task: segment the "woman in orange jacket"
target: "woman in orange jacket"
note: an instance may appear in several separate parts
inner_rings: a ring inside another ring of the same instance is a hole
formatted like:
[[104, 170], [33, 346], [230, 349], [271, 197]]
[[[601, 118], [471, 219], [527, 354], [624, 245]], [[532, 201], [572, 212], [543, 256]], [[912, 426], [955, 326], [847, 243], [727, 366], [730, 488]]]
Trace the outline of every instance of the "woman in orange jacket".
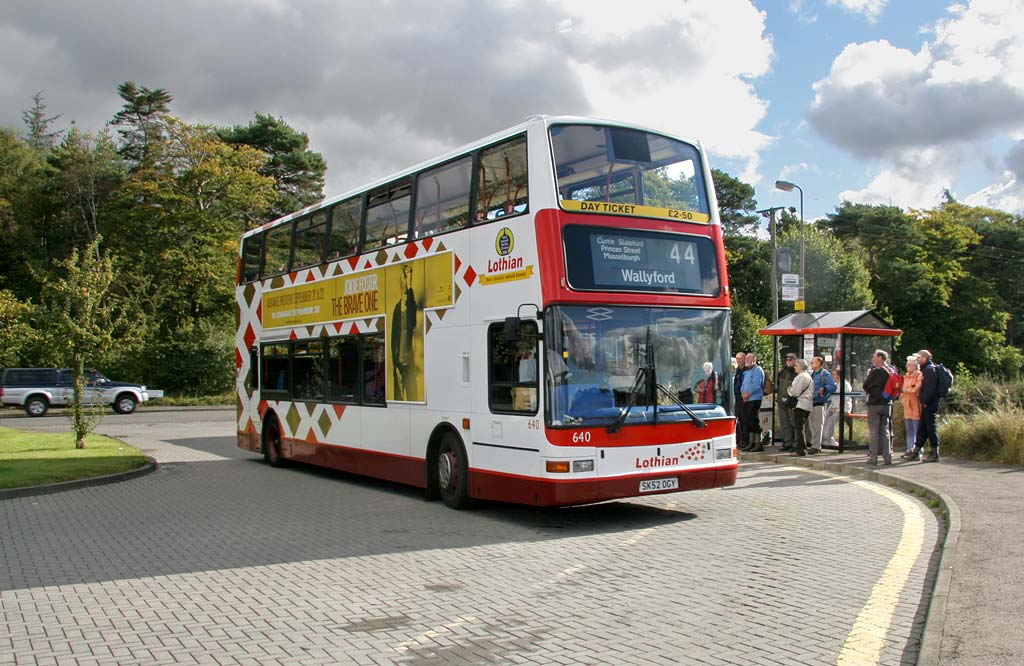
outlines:
[[903, 408], [904, 422], [906, 429], [906, 448], [908, 453], [913, 452], [921, 414], [921, 407], [919, 399], [919, 392], [921, 387], [922, 375], [919, 369], [919, 364], [916, 356], [908, 356], [906, 364], [906, 373], [903, 384], [900, 399]]

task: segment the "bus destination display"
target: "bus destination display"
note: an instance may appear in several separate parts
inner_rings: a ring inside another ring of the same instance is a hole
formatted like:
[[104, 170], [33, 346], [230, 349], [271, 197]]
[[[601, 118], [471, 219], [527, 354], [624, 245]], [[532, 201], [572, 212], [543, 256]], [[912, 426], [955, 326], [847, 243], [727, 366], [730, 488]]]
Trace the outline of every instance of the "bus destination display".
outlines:
[[659, 291], [705, 294], [717, 293], [717, 282], [715, 278], [713, 248], [709, 239], [694, 236], [642, 231], [623, 231], [614, 229], [573, 226], [565, 228], [565, 237], [570, 281], [575, 288], [600, 290]]

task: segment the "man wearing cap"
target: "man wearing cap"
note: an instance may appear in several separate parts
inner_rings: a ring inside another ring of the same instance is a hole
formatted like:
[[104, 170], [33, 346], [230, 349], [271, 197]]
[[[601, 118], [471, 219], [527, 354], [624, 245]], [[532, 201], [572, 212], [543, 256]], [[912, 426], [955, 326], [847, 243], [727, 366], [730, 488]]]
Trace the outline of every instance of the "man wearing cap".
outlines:
[[[929, 350], [923, 349], [917, 353], [919, 367], [922, 377], [918, 396], [921, 407], [920, 421], [913, 451], [906, 453], [901, 457], [905, 460], [920, 460], [924, 462], [939, 462], [939, 440], [937, 428], [937, 413], [939, 405], [938, 380], [935, 366], [932, 360], [932, 355]], [[932, 445], [928, 456], [923, 455], [924, 446], [928, 441]]]
[[785, 366], [777, 374], [775, 385], [776, 394], [774, 404], [778, 412], [778, 416], [783, 439], [783, 445], [780, 450], [786, 452], [794, 450], [796, 445], [796, 439], [794, 427], [794, 408], [785, 408], [784, 401], [789, 395], [788, 390], [797, 374], [795, 367], [796, 353], [787, 353], [785, 359]]

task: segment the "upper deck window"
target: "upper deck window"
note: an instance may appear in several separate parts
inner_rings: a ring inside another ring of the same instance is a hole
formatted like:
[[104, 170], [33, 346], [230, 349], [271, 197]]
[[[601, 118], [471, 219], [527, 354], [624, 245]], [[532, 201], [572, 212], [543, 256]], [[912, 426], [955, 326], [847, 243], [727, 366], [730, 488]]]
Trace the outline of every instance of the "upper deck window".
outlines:
[[470, 190], [472, 169], [472, 157], [466, 157], [433, 170], [422, 173], [417, 180], [417, 188], [415, 222], [415, 237], [419, 238], [464, 227], [469, 223]]
[[662, 218], [693, 222], [706, 222], [710, 219], [706, 189], [699, 152], [694, 146], [662, 136], [633, 129], [587, 125], [560, 125], [551, 127], [550, 131], [560, 203], [565, 210]]
[[333, 207], [331, 214], [330, 235], [326, 252], [326, 259], [331, 260], [355, 254], [358, 245], [360, 226], [362, 214], [362, 197], [357, 197], [341, 203]]
[[510, 215], [517, 215], [528, 211], [528, 181], [526, 137], [522, 136], [484, 150], [480, 154], [476, 211], [476, 222], [482, 222]]
[[397, 244], [405, 241], [408, 234], [411, 193], [411, 184], [407, 179], [384, 186], [370, 192], [365, 224], [365, 241], [364, 250]]
[[266, 233], [266, 242], [264, 268], [262, 274], [266, 276], [283, 273], [289, 271], [293, 225], [292, 221], [269, 229]]
[[293, 256], [291, 267], [293, 270], [318, 264], [322, 261], [327, 218], [325, 211], [321, 210], [296, 221]]
[[260, 264], [263, 254], [263, 248], [264, 236], [261, 232], [247, 237], [243, 240], [242, 249], [242, 257], [241, 282], [251, 282], [259, 278], [260, 270]]

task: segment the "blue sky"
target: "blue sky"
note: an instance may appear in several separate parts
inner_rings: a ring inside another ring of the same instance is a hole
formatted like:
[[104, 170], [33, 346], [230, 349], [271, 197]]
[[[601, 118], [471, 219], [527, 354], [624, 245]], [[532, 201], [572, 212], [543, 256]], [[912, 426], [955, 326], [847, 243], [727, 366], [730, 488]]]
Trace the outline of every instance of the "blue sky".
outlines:
[[[762, 207], [797, 205], [798, 194], [774, 190], [774, 180], [782, 177], [798, 184], [804, 189], [806, 219], [814, 219], [834, 210], [839, 192], [863, 181], [871, 167], [824, 140], [808, 125], [805, 115], [814, 98], [812, 84], [828, 75], [832, 62], [848, 43], [887, 40], [894, 45], [916, 51], [925, 37], [920, 31], [945, 13], [946, 3], [929, 0], [906, 0], [885, 7], [878, 20], [870, 21], [864, 16], [839, 7], [807, 2], [799, 9], [788, 0], [761, 1], [755, 2], [766, 14], [766, 27], [772, 36], [775, 53], [772, 70], [754, 84], [757, 92], [771, 103], [761, 128], [777, 140], [764, 154], [763, 165], [765, 181], [757, 186], [758, 202]], [[736, 160], [727, 160], [722, 164], [736, 168]]]
[[[932, 0], [906, 0], [883, 3], [879, 14], [873, 17], [838, 6], [807, 0], [800, 4], [787, 0], [757, 0], [756, 5], [766, 14], [766, 28], [772, 37], [774, 56], [770, 72], [756, 80], [755, 89], [770, 105], [760, 128], [775, 139], [764, 152], [761, 169], [764, 178], [756, 187], [759, 206], [797, 206], [798, 194], [779, 191], [772, 187], [776, 178], [783, 178], [799, 184], [804, 190], [805, 218], [813, 219], [834, 211], [840, 192], [862, 189], [884, 166], [884, 161], [877, 159], [861, 159], [825, 139], [808, 123], [807, 113], [814, 99], [813, 83], [827, 77], [833, 62], [848, 44], [885, 40], [895, 47], [918, 53], [924, 44], [934, 42], [934, 24], [950, 15], [947, 9], [952, 3]], [[947, 184], [957, 196], [964, 197], [989, 185], [982, 160], [978, 160]], [[994, 137], [985, 147], [991, 153], [1005, 152], [1011, 142]], [[737, 173], [742, 171], [741, 160], [725, 158], [721, 161], [722, 167]], [[903, 201], [893, 200], [896, 205], [927, 206], [926, 200]]]
[[172, 112], [190, 122], [229, 125], [248, 123], [256, 111], [281, 117], [310, 136], [312, 148], [323, 153], [328, 162], [327, 195], [372, 181], [538, 114], [587, 115], [633, 122], [704, 142], [714, 165], [755, 185], [759, 206], [798, 205], [798, 194], [775, 191], [774, 181], [781, 176], [804, 187], [806, 219], [825, 216], [843, 200], [923, 208], [937, 204], [945, 187], [965, 202], [1024, 213], [1024, 0], [570, 0], [396, 0], [368, 3], [352, 0], [179, 0], [175, 3], [37, 0], [5, 6], [0, 22], [0, 125], [21, 127], [21, 114], [40, 90], [61, 124], [98, 132], [121, 106], [115, 88], [126, 80], [172, 92]]

